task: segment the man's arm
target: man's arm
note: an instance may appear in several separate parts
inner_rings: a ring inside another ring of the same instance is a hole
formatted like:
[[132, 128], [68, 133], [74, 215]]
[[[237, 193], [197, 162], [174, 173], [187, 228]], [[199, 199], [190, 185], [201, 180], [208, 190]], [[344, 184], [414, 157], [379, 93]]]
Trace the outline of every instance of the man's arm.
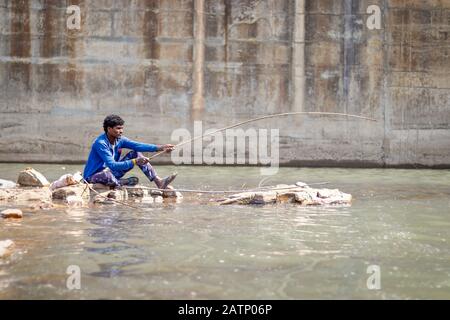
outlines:
[[124, 137], [121, 138], [122, 142], [121, 146], [124, 148], [130, 149], [139, 152], [153, 152], [161, 150], [160, 146], [152, 144], [147, 144], [134, 141]]
[[100, 143], [96, 143], [94, 147], [96, 151], [103, 161], [104, 161], [105, 165], [113, 171], [124, 171], [133, 168], [134, 164], [132, 160], [123, 161], [119, 162], [115, 161], [115, 160], [109, 147], [104, 144]]

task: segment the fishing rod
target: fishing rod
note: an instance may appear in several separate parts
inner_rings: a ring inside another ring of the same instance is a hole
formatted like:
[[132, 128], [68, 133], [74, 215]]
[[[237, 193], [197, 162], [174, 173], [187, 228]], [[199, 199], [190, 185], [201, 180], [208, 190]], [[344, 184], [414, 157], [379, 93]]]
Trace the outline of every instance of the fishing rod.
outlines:
[[[208, 194], [215, 193], [238, 193], [251, 192], [266, 191], [264, 190], [271, 191], [287, 190], [292, 189], [301, 188], [301, 186], [297, 186], [275, 187], [261, 187], [252, 189], [232, 190], [208, 190], [186, 189], [165, 189], [153, 188], [144, 186], [134, 187], [137, 189], [143, 189], [151, 191], [172, 192], [202, 193]], [[316, 185], [323, 185], [331, 183], [329, 182], [320, 182], [316, 183], [306, 184], [305, 187]], [[129, 187], [125, 186], [127, 190], [128, 189], [135, 189], [133, 187]]]
[[[250, 119], [239, 123], [228, 126], [222, 128], [209, 133], [198, 136], [186, 141], [181, 142], [173, 147], [175, 148], [194, 141], [213, 134], [226, 130], [233, 128], [249, 123], [266, 119], [294, 115], [316, 115], [339, 116], [343, 116], [352, 118], [356, 118], [375, 122], [378, 120], [371, 118], [357, 115], [340, 113], [330, 112], [288, 112], [286, 113], [281, 113], [268, 115]], [[163, 150], [146, 159], [150, 160], [166, 152], [167, 151]]]

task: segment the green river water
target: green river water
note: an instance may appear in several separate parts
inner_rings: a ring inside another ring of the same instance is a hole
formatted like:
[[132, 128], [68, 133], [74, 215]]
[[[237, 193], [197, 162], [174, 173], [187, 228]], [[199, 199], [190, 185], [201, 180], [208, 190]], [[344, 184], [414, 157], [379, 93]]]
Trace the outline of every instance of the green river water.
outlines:
[[[335, 188], [353, 195], [353, 204], [349, 207], [304, 208], [291, 204], [263, 206], [218, 206], [208, 201], [221, 196], [186, 194], [182, 201], [150, 204], [134, 203], [144, 210], [137, 211], [120, 205], [99, 205], [86, 208], [61, 208], [29, 213], [25, 211], [23, 220], [0, 220], [0, 240], [12, 239], [16, 244], [15, 253], [9, 258], [0, 260], [0, 299], [418, 299], [450, 299], [450, 170], [434, 170], [303, 168], [280, 168], [279, 172], [263, 184], [268, 185], [301, 181], [308, 183], [330, 182], [322, 187]], [[263, 178], [256, 167], [219, 167], [159, 166], [158, 171], [162, 177], [175, 170], [180, 173], [173, 186], [180, 188], [218, 190], [256, 187]], [[65, 173], [82, 170], [82, 165], [51, 165], [37, 164], [32, 166], [52, 181]], [[77, 265], [81, 271], [81, 290], [70, 290], [66, 287], [67, 267]], [[29, 165], [19, 164], [0, 164], [0, 179], [16, 180], [18, 171]], [[379, 266], [380, 290], [370, 290], [367, 285], [368, 266]], [[13, 205], [0, 202], [0, 211]], [[143, 174], [134, 172], [146, 183]]]

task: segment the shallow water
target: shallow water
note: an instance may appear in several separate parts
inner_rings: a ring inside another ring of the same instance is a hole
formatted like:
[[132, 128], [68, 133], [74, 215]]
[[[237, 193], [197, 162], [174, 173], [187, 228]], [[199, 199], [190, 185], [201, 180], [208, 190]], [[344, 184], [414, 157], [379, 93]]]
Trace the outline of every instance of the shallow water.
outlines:
[[[80, 299], [317, 299], [369, 299], [450, 298], [450, 170], [343, 169], [281, 168], [278, 174], [265, 181], [265, 185], [301, 181], [309, 183], [330, 182], [322, 187], [337, 188], [354, 196], [352, 207], [303, 208], [290, 204], [260, 207], [238, 206], [218, 206], [207, 201], [218, 196], [187, 195], [180, 203], [145, 204], [134, 203], [144, 210], [137, 211], [123, 206], [94, 206], [82, 209], [55, 209], [24, 214], [22, 221], [0, 221], [0, 240], [11, 239], [18, 245], [13, 256], [0, 262], [0, 299]], [[180, 173], [174, 187], [183, 188], [217, 190], [257, 187], [262, 178], [258, 168], [240, 167], [181, 167], [159, 166], [160, 176], [176, 170]], [[76, 165], [39, 165], [31, 165], [52, 180], [65, 173], [83, 169]], [[81, 269], [81, 290], [70, 290], [66, 287], [67, 267], [75, 264]], [[29, 165], [17, 164], [0, 164], [0, 178], [15, 180], [18, 171]], [[367, 268], [372, 265], [380, 266], [380, 290], [369, 290]], [[12, 205], [0, 204], [1, 210]]]

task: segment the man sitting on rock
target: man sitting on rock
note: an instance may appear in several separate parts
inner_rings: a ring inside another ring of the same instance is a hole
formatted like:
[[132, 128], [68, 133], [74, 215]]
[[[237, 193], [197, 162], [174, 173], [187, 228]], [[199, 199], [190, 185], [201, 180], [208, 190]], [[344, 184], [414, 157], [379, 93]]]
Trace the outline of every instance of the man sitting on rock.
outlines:
[[[158, 177], [148, 158], [144, 157], [141, 152], [148, 152], [163, 151], [170, 152], [174, 149], [174, 145], [170, 144], [161, 145], [147, 144], [133, 141], [123, 136], [124, 120], [120, 117], [116, 115], [109, 115], [104, 119], [103, 126], [105, 133], [96, 138], [93, 144], [83, 175], [85, 180], [90, 183], [98, 183], [113, 187], [126, 185], [131, 186], [136, 185], [139, 181], [137, 177], [131, 177], [127, 179], [121, 178], [136, 165], [137, 165], [151, 182], [155, 182], [156, 186], [160, 189], [167, 189], [168, 185], [176, 178], [176, 173], [162, 179]], [[132, 150], [121, 158], [122, 149], [124, 148]]]

